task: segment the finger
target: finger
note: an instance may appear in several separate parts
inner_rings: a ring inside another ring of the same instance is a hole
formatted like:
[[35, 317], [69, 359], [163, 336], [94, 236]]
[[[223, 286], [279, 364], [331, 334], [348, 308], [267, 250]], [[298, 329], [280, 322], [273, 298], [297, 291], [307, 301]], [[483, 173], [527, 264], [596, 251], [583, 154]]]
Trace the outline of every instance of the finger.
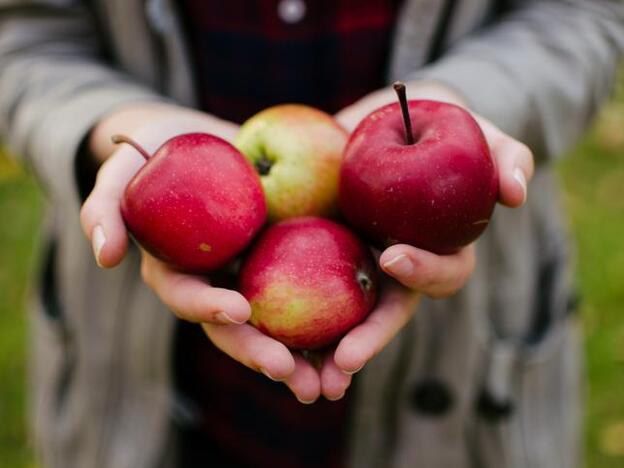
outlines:
[[355, 106], [350, 106], [343, 109], [337, 113], [334, 117], [335, 121], [337, 122], [350, 133], [356, 128], [358, 124], [365, 115]]
[[277, 381], [283, 381], [296, 371], [295, 360], [291, 352], [281, 343], [263, 334], [258, 330], [249, 324], [237, 325], [218, 325], [205, 323], [201, 326], [215, 346], [235, 360], [256, 371], [261, 372], [271, 379]]
[[350, 385], [352, 380], [352, 376], [343, 372], [335, 363], [333, 353], [328, 353], [321, 369], [321, 385], [322, 393], [328, 400], [333, 401], [341, 399]]
[[373, 92], [365, 96], [356, 102], [338, 112], [334, 117], [348, 132], [352, 132], [367, 115], [383, 106], [396, 100], [395, 92], [390, 88], [385, 88]]
[[120, 203], [127, 184], [144, 162], [142, 158], [125, 149], [115, 153], [99, 170], [95, 186], [93, 190], [83, 205], [80, 213], [82, 229], [91, 242], [95, 259], [99, 266], [108, 268], [117, 265], [123, 258], [127, 250], [128, 240], [127, 231], [120, 212]]
[[173, 269], [164, 263], [144, 252], [141, 267], [141, 272], [144, 282], [153, 289], [164, 304], [180, 318], [192, 322], [208, 322], [220, 324], [241, 324], [248, 320], [251, 314], [251, 308], [246, 299], [239, 292], [221, 288], [212, 287], [199, 276], [185, 274]]
[[511, 207], [517, 207], [521, 206], [526, 202], [527, 194], [527, 182], [532, 178], [533, 172], [533, 155], [527, 146], [513, 139], [509, 139], [497, 147], [493, 148], [493, 152], [497, 163], [499, 178], [499, 199], [502, 204]]
[[316, 401], [319, 397], [321, 393], [321, 384], [318, 371], [299, 353], [294, 353], [295, 369], [293, 373], [288, 377], [284, 381], [300, 402], [304, 404], [310, 404]]
[[382, 254], [379, 260], [381, 268], [387, 273], [409, 288], [435, 298], [447, 297], [455, 293], [464, 286], [474, 269], [476, 263], [474, 247], [472, 244], [462, 249], [458, 253], [450, 255], [439, 255], [404, 244], [397, 244], [386, 249]]
[[363, 323], [351, 330], [339, 343], [334, 356], [334, 361], [337, 367], [348, 374], [357, 373], [363, 366], [386, 346], [409, 320], [415, 311], [419, 295], [412, 293], [407, 294], [405, 290], [397, 288], [387, 289], [382, 297], [378, 306]]
[[502, 204], [511, 207], [519, 207], [525, 203], [527, 196], [527, 184], [532, 178], [534, 171], [534, 158], [530, 149], [524, 144], [505, 134], [487, 120], [479, 117], [478, 121], [483, 130], [496, 163], [499, 179], [499, 199]]

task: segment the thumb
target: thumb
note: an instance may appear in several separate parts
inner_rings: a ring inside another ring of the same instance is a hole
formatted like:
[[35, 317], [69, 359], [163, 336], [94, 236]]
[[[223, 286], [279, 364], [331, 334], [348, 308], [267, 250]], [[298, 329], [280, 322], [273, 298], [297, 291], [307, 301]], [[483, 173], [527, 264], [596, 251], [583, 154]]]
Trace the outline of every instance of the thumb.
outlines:
[[439, 255], [404, 244], [396, 244], [385, 250], [380, 257], [379, 262], [383, 270], [404, 285], [413, 290], [421, 292], [433, 298], [441, 298], [448, 297], [454, 294], [466, 284], [475, 267], [475, 249], [473, 244], [463, 248], [459, 252], [449, 255]]
[[128, 237], [125, 225], [120, 212], [120, 203], [127, 184], [145, 161], [136, 152], [127, 148], [121, 148], [112, 155], [103, 165], [99, 171], [94, 189], [84, 203], [80, 213], [82, 229], [91, 243], [95, 259], [99, 266], [107, 268], [116, 266], [124, 258], [128, 244]]
[[489, 121], [478, 115], [474, 115], [478, 122], [486, 138], [497, 167], [499, 180], [499, 200], [502, 204], [513, 208], [522, 206], [527, 198], [527, 185], [534, 173], [534, 156], [528, 146], [506, 134]]

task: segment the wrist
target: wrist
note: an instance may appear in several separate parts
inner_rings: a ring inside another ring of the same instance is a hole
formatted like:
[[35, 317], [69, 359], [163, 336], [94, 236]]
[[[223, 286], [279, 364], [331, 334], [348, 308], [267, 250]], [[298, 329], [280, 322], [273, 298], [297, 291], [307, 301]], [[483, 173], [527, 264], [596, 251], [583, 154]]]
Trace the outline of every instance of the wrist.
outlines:
[[[389, 103], [397, 102], [397, 96], [391, 85], [369, 94], [336, 114], [336, 118], [348, 131], [352, 131], [363, 118], [371, 112]], [[416, 99], [426, 99], [437, 100], [451, 103], [467, 109], [468, 107], [466, 99], [451, 88], [439, 82], [431, 80], [415, 80], [404, 83], [406, 84], [407, 97], [409, 100]]]
[[93, 128], [90, 133], [87, 140], [87, 148], [97, 163], [101, 164], [113, 153], [115, 146], [111, 141], [111, 136], [119, 133], [130, 134], [134, 134], [138, 128], [149, 123], [164, 111], [175, 107], [168, 104], [158, 103], [132, 103], [119, 108], [103, 117]]
[[115, 151], [116, 147], [111, 140], [111, 135], [122, 134], [134, 137], [138, 141], [144, 144], [147, 150], [153, 152], [166, 140], [178, 134], [193, 132], [201, 132], [210, 133], [231, 141], [239, 127], [232, 123], [202, 112], [172, 104], [162, 103], [134, 103], [118, 109], [114, 112], [104, 117], [91, 131], [87, 142], [87, 147], [98, 164], [102, 163]]
[[464, 97], [464, 96], [446, 84], [432, 80], [417, 80], [406, 82], [407, 95], [408, 99], [425, 99], [441, 101], [451, 103], [459, 106], [468, 109], [468, 101]]

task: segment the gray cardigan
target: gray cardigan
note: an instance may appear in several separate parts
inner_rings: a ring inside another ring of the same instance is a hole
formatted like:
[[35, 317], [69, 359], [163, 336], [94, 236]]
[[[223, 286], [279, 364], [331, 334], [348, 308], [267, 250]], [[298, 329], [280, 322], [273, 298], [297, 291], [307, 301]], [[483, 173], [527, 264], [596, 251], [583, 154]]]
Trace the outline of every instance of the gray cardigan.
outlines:
[[[442, 81], [464, 94], [475, 110], [533, 148], [540, 163], [526, 207], [514, 211], [499, 207], [485, 236], [478, 243], [478, 269], [462, 292], [449, 300], [425, 301], [403, 332], [357, 376], [349, 445], [352, 467], [517, 467], [570, 468], [579, 462], [580, 392], [579, 340], [570, 312], [569, 254], [548, 159], [560, 155], [579, 135], [609, 91], [624, 42], [624, 8], [619, 1], [596, 0], [518, 1], [459, 0], [447, 31], [444, 56], [431, 65], [423, 63], [443, 4], [435, 0], [406, 0], [396, 32], [388, 79], [421, 77]], [[122, 266], [107, 272], [97, 268], [80, 230], [74, 159], [80, 143], [97, 120], [128, 101], [171, 99], [190, 106], [196, 104], [186, 48], [172, 2], [165, 0], [97, 0], [86, 2], [67, 0], [0, 0], [0, 130], [14, 151], [37, 173], [51, 200], [49, 248], [33, 319], [32, 415], [37, 445], [46, 468], [150, 468], [175, 466], [175, 422], [184, 414], [171, 389], [170, 358], [174, 319], [140, 280], [137, 251], [132, 250]], [[496, 7], [504, 3], [511, 7], [504, 15]]]

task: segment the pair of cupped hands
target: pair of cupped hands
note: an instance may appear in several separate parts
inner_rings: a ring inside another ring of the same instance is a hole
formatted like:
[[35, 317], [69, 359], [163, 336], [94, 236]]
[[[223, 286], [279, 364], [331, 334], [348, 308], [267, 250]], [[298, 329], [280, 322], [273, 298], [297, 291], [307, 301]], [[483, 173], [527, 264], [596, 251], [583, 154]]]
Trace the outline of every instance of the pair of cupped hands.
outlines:
[[[379, 257], [379, 266], [389, 277], [383, 284], [376, 307], [366, 320], [347, 333], [332, 350], [325, 351], [322, 359], [308, 360], [302, 353], [291, 351], [281, 343], [263, 334], [247, 322], [251, 313], [250, 305], [241, 294], [235, 291], [211, 286], [207, 277], [183, 274], [142, 250], [141, 278], [174, 314], [182, 319], [200, 324], [214, 345], [235, 360], [273, 380], [284, 382], [302, 403], [312, 403], [322, 395], [329, 400], [337, 400], [343, 397], [355, 374], [394, 338], [415, 313], [421, 294], [441, 299], [454, 294], [467, 282], [475, 266], [475, 245], [469, 245], [453, 255], [440, 256], [408, 245], [398, 244], [383, 251]], [[152, 153], [170, 137], [186, 132], [207, 132], [232, 142], [238, 130], [238, 125], [195, 110], [164, 103], [133, 103], [119, 109], [102, 119], [89, 135], [89, 146], [92, 154], [101, 165], [94, 189], [82, 207], [81, 218], [83, 230], [91, 242], [97, 264], [104, 268], [111, 268], [121, 262], [127, 251], [129, 238], [120, 211], [120, 201], [127, 184], [144, 163], [143, 158], [133, 149], [126, 145], [116, 147], [110, 142], [111, 135], [122, 133], [131, 137]], [[510, 207], [519, 207], [526, 201], [528, 181], [533, 176], [533, 156], [526, 146], [504, 133], [487, 120], [473, 113], [485, 135], [498, 171], [499, 181], [499, 202]], [[386, 88], [368, 95], [337, 113], [334, 118], [351, 132], [363, 117], [380, 106], [397, 100], [393, 88]], [[406, 84], [409, 99], [432, 99], [451, 102], [467, 108], [463, 99], [452, 90], [438, 83], [418, 81]]]

